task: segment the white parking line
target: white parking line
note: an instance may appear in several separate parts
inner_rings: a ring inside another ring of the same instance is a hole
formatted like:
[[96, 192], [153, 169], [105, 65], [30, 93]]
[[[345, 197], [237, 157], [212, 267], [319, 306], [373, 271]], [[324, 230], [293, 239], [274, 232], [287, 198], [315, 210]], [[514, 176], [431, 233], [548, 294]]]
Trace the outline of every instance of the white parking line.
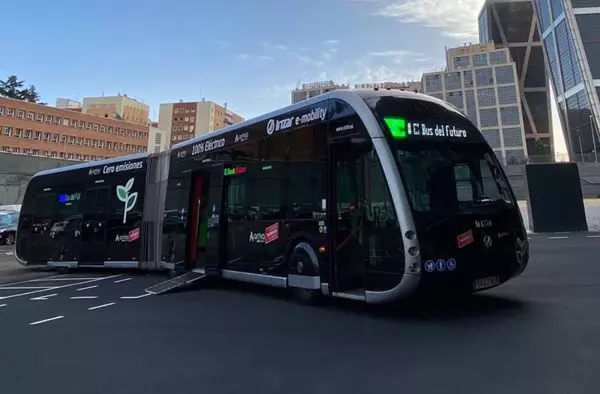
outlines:
[[94, 285], [92, 286], [85, 287], [83, 288], [77, 289], [77, 291], [83, 291], [91, 289], [98, 287], [98, 285]]
[[34, 286], [27, 287], [23, 287], [20, 286], [16, 287], [0, 287], [0, 290], [25, 290], [44, 289], [52, 289], [56, 287], [46, 286], [42, 286], [32, 287]]
[[42, 300], [44, 301], [51, 297], [56, 296], [59, 294], [57, 293], [53, 293], [55, 294], [46, 295], [33, 298], [31, 298], [31, 300], [38, 301], [38, 300], [42, 301]]
[[114, 275], [97, 279], [87, 281], [79, 283], [73, 283], [55, 287], [54, 288], [32, 291], [23, 293], [13, 294], [14, 295], [0, 297], [0, 300], [13, 298], [18, 297], [25, 296], [42, 292], [52, 290], [67, 288], [75, 286], [78, 286], [90, 283], [98, 282], [102, 280], [109, 279], [113, 279], [125, 275], [123, 274]]
[[133, 279], [131, 278], [124, 278], [126, 279], [122, 279], [114, 281], [114, 283], [120, 283], [125, 282]]
[[131, 299], [138, 299], [153, 295], [151, 294], [153, 293], [147, 293], [142, 295], [136, 296], [125, 296], [119, 298], [126, 300]]
[[549, 237], [548, 239], [554, 240], [563, 239], [567, 239], [570, 237], [564, 236], [560, 237]]
[[52, 321], [64, 318], [64, 316], [57, 316], [55, 317], [43, 320], [30, 323], [28, 324], [31, 325], [36, 325]]
[[73, 297], [71, 297], [69, 298], [73, 300], [86, 299], [96, 299], [99, 297], [95, 296], [77, 296]]
[[588, 236], [586, 237], [588, 238], [600, 238], [600, 235], [590, 235]]
[[111, 306], [116, 304], [113, 302], [111, 303], [109, 303], [100, 305], [93, 307], [88, 308], [89, 312], [90, 311], [106, 307]]
[[83, 281], [87, 280], [100, 279], [98, 278], [70, 278], [72, 277], [66, 278], [60, 277], [58, 278], [47, 278], [49, 279], [44, 278], [31, 280], [31, 282], [37, 282], [56, 281]]
[[7, 306], [7, 304], [0, 304], [0, 308], [3, 307]]

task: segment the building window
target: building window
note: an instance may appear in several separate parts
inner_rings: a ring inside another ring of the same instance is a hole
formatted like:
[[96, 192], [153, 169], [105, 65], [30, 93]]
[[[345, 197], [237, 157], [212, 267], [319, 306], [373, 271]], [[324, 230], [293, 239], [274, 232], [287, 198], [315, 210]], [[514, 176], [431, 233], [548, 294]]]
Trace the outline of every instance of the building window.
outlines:
[[52, 153], [51, 151], [51, 156], [52, 158], [56, 158], [57, 156], [57, 152], [53, 151]]
[[425, 80], [425, 91], [428, 93], [433, 92], [437, 92], [442, 91], [442, 87], [441, 74], [436, 74], [432, 75], [426, 75]]
[[88, 130], [92, 130], [93, 126], [94, 125], [90, 122], [86, 122], [86, 129]]
[[65, 118], [62, 121], [62, 125], [68, 127], [69, 125], [69, 119]]
[[76, 120], [71, 120], [70, 125], [72, 126], [70, 127], [76, 128], [78, 125], [78, 121]]
[[503, 133], [504, 147], [522, 147], [523, 145], [522, 133], [520, 128], [503, 128]]
[[19, 138], [21, 138], [23, 130], [19, 128], [16, 128], [14, 131], [14, 137]]
[[449, 72], [444, 74], [445, 82], [445, 86], [446, 90], [457, 90], [462, 88], [461, 72]]
[[53, 134], [52, 135], [52, 142], [57, 143], [58, 143], [59, 137], [59, 135], [55, 133]]
[[69, 144], [75, 144], [75, 137], [73, 136], [69, 136], [68, 139]]
[[31, 139], [32, 137], [33, 131], [31, 130], [26, 130], [24, 134], [24, 138], [27, 139]]
[[190, 122], [195, 122], [195, 117], [191, 116], [193, 117], [190, 117]]
[[459, 56], [454, 58], [454, 67], [457, 68], [464, 68], [469, 67], [471, 63], [470, 56]]
[[99, 131], [99, 125], [97, 124], [93, 124], [93, 130], [95, 131]]
[[51, 115], [46, 115], [46, 123], [52, 123], [53, 121], [53, 116]]
[[7, 116], [12, 117], [16, 116], [15, 115], [15, 109], [11, 108], [8, 108], [7, 112]]
[[490, 53], [490, 63], [493, 64], [503, 64], [507, 63], [508, 59], [505, 51], [498, 51]]
[[509, 66], [500, 66], [495, 68], [496, 79], [496, 83], [500, 85], [501, 84], [507, 84], [514, 83], [515, 81], [514, 75], [513, 68], [510, 64]]
[[83, 138], [81, 137], [77, 137], [77, 145], [82, 145], [83, 143]]
[[519, 149], [515, 150], [505, 150], [506, 160], [507, 164], [521, 164], [525, 162], [525, 154], [523, 149]]
[[24, 119], [25, 115], [25, 112], [21, 110], [17, 111], [17, 118], [20, 119]]
[[33, 121], [35, 120], [35, 113], [29, 112], [27, 114], [27, 119]]
[[42, 114], [38, 113], [36, 119], [39, 122], [43, 122], [44, 120], [44, 114]]
[[91, 142], [89, 138], [86, 138], [84, 142], [85, 147], [86, 146], [90, 146], [90, 142]]
[[102, 132], [106, 132], [106, 127], [105, 125], [101, 125], [100, 127], [100, 131]]
[[50, 141], [50, 133], [46, 132], [44, 132], [43, 135], [43, 140], [47, 142]]
[[86, 125], [86, 122], [84, 121], [79, 121], [78, 124], [79, 128], [84, 129]]
[[518, 107], [514, 106], [510, 107], [504, 107], [500, 109], [501, 115], [501, 119], [502, 125], [518, 125], [521, 123], [519, 117], [519, 111]]
[[54, 121], [55, 124], [59, 124], [60, 125], [62, 121], [62, 118], [57, 116]]
[[105, 146], [105, 141], [100, 141], [99, 140], [98, 145], [100, 148], [104, 148]]
[[60, 136], [60, 143], [65, 144], [67, 141], [67, 137], [65, 136]]
[[4, 135], [9, 137], [12, 136], [12, 128], [10, 127], [5, 127], [4, 130]]
[[108, 126], [108, 133], [113, 134], [114, 132], [114, 128], [112, 126]]
[[510, 86], [506, 86], [498, 87], [498, 91], [499, 103], [500, 105], [513, 104], [518, 104], [517, 97], [516, 87], [513, 85]]
[[4, 114], [5, 108], [0, 106], [0, 116], [3, 116]]
[[492, 68], [486, 68], [482, 69], [479, 69], [475, 70], [475, 74], [476, 84], [478, 87], [483, 86], [490, 86], [494, 84]]
[[481, 128], [488, 127], [494, 127], [498, 126], [498, 122], [497, 109], [495, 108], [490, 108], [488, 109], [480, 109], [479, 111], [480, 125]]
[[477, 54], [473, 55], [473, 62], [475, 67], [482, 66], [487, 66], [488, 64], [488, 57], [486, 53], [482, 53], [484, 54]]
[[494, 88], [485, 88], [483, 89], [478, 89], [477, 92], [478, 99], [478, 103], [480, 107], [491, 106], [495, 106], [496, 104], [496, 93]]

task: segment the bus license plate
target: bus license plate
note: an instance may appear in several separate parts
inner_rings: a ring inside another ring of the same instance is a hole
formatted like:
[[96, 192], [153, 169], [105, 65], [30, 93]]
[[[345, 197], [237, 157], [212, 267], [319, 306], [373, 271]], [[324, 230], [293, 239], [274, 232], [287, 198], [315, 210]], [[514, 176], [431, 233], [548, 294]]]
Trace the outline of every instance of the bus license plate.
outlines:
[[500, 283], [499, 277], [497, 276], [493, 276], [491, 277], [484, 278], [478, 279], [476, 279], [473, 284], [474, 290], [480, 290], [496, 286]]

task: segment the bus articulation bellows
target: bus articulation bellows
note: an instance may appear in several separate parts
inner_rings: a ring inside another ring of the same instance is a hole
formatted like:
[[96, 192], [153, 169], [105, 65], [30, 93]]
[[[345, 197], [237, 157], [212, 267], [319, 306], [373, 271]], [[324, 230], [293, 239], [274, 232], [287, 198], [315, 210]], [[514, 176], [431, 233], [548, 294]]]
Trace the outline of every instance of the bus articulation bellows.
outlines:
[[218, 277], [293, 289], [301, 298], [311, 298], [321, 294], [379, 303], [390, 302], [423, 292], [472, 292], [495, 287], [522, 273], [529, 261], [528, 239], [517, 203], [499, 161], [477, 128], [459, 110], [440, 100], [412, 92], [384, 90], [337, 90], [245, 122], [180, 143], [165, 153], [135, 155], [44, 171], [33, 176], [24, 195], [16, 242], [16, 258], [24, 265], [58, 267], [123, 267], [157, 270], [199, 271]]

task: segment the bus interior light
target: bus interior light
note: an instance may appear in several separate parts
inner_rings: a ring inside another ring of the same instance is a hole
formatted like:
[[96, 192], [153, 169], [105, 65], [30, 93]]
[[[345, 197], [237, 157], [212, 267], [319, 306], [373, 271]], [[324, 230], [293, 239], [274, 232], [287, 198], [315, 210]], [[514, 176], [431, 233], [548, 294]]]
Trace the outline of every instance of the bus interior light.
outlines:
[[393, 138], [399, 139], [403, 139], [407, 137], [407, 123], [406, 119], [398, 117], [384, 117], [384, 121], [389, 129], [391, 133]]

